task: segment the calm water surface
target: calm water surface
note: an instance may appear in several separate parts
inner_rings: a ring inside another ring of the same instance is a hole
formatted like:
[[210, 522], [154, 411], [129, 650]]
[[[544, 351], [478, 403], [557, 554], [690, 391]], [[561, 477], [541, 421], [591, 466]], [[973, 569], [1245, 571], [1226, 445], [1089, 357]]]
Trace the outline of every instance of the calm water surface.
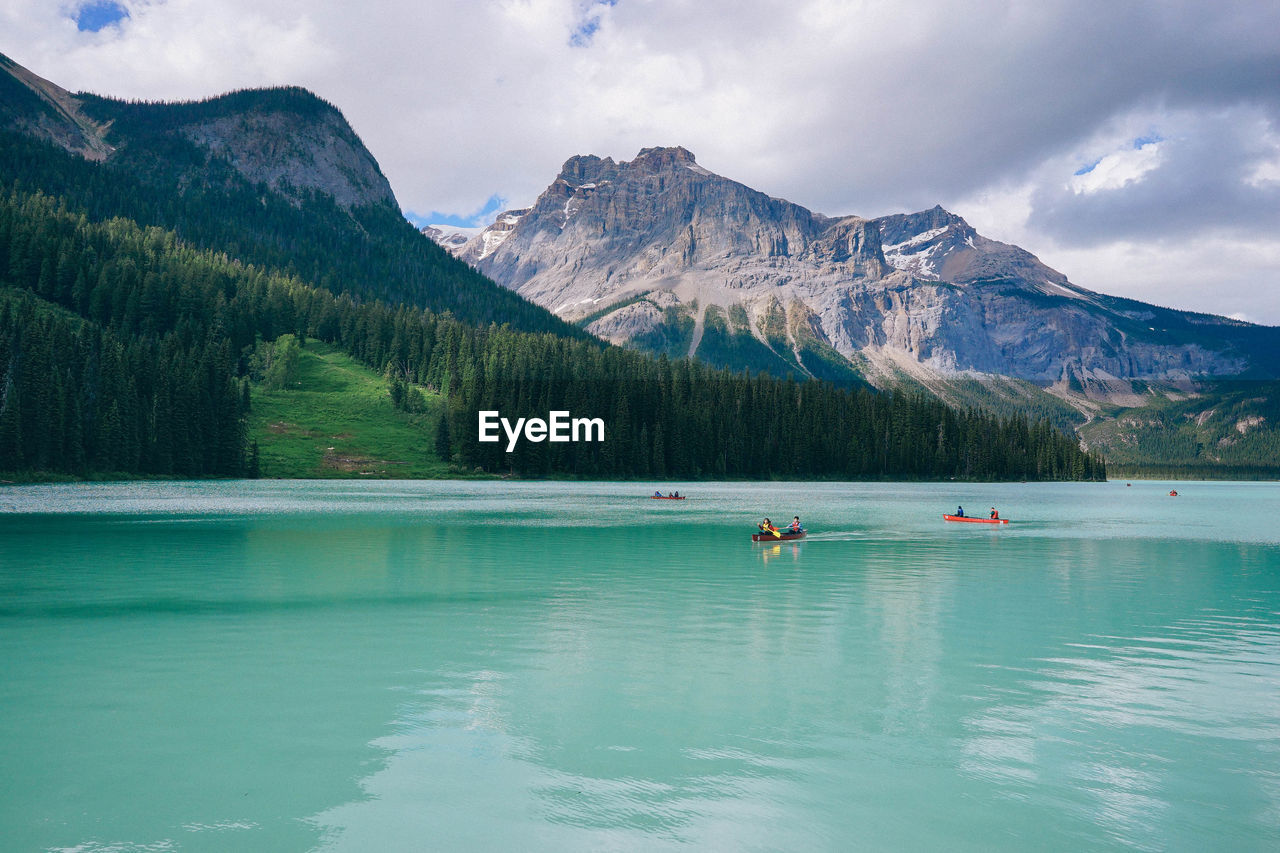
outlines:
[[[17, 851], [820, 850], [1277, 850], [1280, 832], [1280, 485], [1260, 484], [1170, 484], [659, 484], [691, 495], [682, 503], [646, 500], [646, 484], [221, 482], [4, 487], [0, 502], [0, 848]], [[753, 546], [746, 535], [763, 514], [786, 520], [799, 512], [813, 535], [803, 542]], [[998, 505], [1011, 526], [943, 524], [958, 502], [974, 513]]]

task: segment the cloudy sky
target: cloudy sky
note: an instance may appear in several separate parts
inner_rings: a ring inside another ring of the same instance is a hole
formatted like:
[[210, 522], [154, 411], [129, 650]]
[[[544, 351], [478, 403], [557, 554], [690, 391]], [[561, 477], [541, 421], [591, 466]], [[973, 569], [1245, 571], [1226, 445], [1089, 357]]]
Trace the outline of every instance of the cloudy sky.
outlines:
[[1084, 287], [1161, 304], [1280, 324], [1280, 3], [1255, 1], [971, 0], [442, 0], [0, 0], [0, 52], [66, 88], [130, 98], [191, 100], [238, 88], [289, 83], [304, 85], [339, 106], [378, 160], [411, 219], [487, 222], [499, 208], [526, 205], [554, 178], [565, 158], [582, 152], [630, 160], [642, 146], [684, 145], [710, 170], [827, 214], [881, 215], [943, 204], [989, 236], [1022, 245]]

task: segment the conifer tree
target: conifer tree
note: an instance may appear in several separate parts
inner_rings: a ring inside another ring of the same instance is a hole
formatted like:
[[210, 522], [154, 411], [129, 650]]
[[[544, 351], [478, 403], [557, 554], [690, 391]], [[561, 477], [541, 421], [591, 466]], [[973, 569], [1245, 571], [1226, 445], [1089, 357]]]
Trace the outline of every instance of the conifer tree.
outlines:
[[435, 451], [437, 456], [443, 461], [447, 463], [452, 459], [452, 443], [450, 437], [448, 413], [442, 413], [437, 423], [435, 442]]

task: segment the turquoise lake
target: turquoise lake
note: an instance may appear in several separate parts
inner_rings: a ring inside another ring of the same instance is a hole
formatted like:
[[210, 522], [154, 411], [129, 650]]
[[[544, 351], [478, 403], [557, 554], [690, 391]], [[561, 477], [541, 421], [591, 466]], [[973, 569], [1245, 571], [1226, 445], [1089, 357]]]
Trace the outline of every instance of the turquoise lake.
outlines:
[[[2, 850], [163, 851], [1009, 850], [1277, 850], [1280, 830], [1280, 485], [1231, 483], [979, 484], [819, 484], [252, 481], [11, 486], [0, 489], [0, 840]], [[763, 515], [785, 522], [798, 512], [811, 533], [803, 542], [752, 545], [748, 535]], [[975, 515], [997, 505], [1010, 526], [943, 523], [959, 502]], [[653, 488], [689, 494], [688, 501], [649, 501]]]

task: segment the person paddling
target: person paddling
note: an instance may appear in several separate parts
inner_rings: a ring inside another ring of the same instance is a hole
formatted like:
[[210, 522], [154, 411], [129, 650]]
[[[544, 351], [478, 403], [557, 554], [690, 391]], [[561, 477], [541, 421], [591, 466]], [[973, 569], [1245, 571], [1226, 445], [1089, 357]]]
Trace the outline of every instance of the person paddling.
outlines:
[[788, 533], [800, 533], [802, 530], [798, 516], [794, 516], [792, 522], [788, 528]]
[[991, 507], [989, 517], [993, 520], [999, 520], [999, 514], [995, 507]]
[[965, 517], [964, 512], [962, 506], [958, 506], [956, 512], [954, 513], [955, 517], [960, 518]]
[[781, 538], [781, 532], [773, 525], [767, 516], [758, 526], [762, 532], [771, 534], [776, 537]]

